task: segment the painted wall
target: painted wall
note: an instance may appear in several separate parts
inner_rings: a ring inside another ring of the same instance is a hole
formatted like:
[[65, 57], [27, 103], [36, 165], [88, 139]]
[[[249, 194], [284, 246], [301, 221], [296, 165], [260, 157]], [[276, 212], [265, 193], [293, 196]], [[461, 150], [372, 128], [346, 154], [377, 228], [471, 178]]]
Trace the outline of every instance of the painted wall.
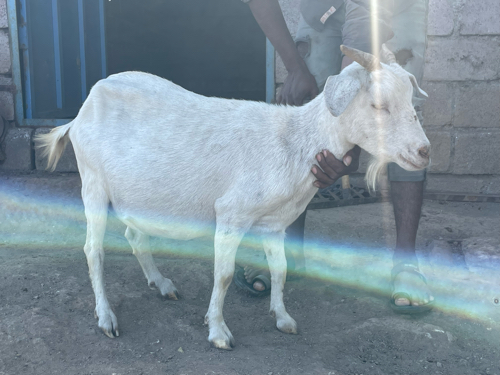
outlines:
[[[427, 186], [429, 190], [490, 194], [500, 194], [500, 22], [497, 16], [500, 12], [500, 0], [429, 0], [429, 16], [428, 43], [423, 88], [431, 96], [424, 108], [425, 128], [433, 148], [433, 163], [429, 173]], [[0, 147], [6, 160], [0, 160], [0, 170], [22, 170], [43, 169], [43, 162], [32, 149], [31, 140], [33, 134], [49, 130], [15, 127], [13, 103], [10, 54], [5, 0], [0, 0], [0, 113], [7, 121], [8, 132]], [[298, 8], [299, 0], [279, 0], [292, 35], [296, 29], [299, 16]], [[77, 171], [70, 148], [59, 167], [58, 171]], [[286, 78], [286, 71], [278, 56], [276, 66], [276, 79], [278, 87]], [[366, 156], [359, 171], [363, 172], [366, 165]]]

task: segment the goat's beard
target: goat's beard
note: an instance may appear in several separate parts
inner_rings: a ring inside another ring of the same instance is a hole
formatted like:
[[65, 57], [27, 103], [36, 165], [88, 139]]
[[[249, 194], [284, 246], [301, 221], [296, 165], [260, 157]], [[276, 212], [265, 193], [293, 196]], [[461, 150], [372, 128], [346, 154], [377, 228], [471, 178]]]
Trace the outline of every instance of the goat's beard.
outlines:
[[388, 161], [384, 159], [380, 159], [372, 157], [369, 163], [365, 177], [365, 179], [369, 191], [375, 191], [377, 183], [381, 175], [385, 170], [385, 168], [388, 163]]

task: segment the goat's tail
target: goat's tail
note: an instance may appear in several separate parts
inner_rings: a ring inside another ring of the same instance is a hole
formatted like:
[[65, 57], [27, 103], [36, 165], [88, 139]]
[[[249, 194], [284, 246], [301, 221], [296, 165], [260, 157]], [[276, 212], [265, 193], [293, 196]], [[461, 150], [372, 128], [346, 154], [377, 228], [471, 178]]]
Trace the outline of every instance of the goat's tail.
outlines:
[[69, 140], [69, 136], [68, 132], [73, 122], [68, 123], [68, 124], [54, 128], [49, 133], [37, 135], [34, 139], [35, 143], [35, 147], [42, 150], [40, 155], [44, 158], [48, 156], [47, 165], [46, 170], [54, 171], [59, 160]]

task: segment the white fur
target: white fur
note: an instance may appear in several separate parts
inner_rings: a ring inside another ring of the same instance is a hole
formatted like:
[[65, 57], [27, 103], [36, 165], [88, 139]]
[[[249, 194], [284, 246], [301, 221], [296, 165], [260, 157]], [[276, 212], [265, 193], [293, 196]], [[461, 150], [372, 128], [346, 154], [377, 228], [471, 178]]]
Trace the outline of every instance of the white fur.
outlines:
[[[369, 181], [373, 185], [380, 166], [392, 160], [409, 169], [424, 168], [428, 162], [419, 158], [417, 150], [429, 144], [418, 121], [415, 121], [411, 100], [412, 86], [406, 72], [397, 65], [384, 65], [382, 70], [370, 73], [355, 63], [331, 81], [350, 80], [359, 87], [348, 104], [327, 84], [323, 93], [303, 107], [279, 106], [256, 102], [203, 97], [188, 91], [168, 81], [146, 73], [128, 72], [114, 75], [95, 84], [74, 121], [38, 138], [39, 147], [48, 147], [49, 167], [54, 167], [69, 137], [74, 148], [82, 181], [82, 193], [88, 225], [87, 240], [84, 248], [96, 299], [96, 311], [101, 329], [110, 337], [118, 336], [117, 320], [108, 303], [103, 282], [103, 242], [108, 204], [112, 204], [119, 218], [128, 226], [126, 235], [151, 286], [157, 286], [163, 295], [176, 299], [177, 292], [172, 282], [161, 275], [153, 262], [148, 245], [149, 235], [186, 239], [204, 235], [215, 222], [215, 249], [214, 288], [206, 320], [209, 326], [209, 340], [219, 348], [229, 349], [233, 344], [233, 338], [222, 317], [223, 302], [234, 271], [235, 252], [244, 233], [253, 227], [261, 232], [272, 276], [271, 312], [276, 316], [278, 328], [284, 332], [297, 333], [296, 323], [288, 314], [283, 303], [283, 288], [286, 276], [286, 265], [283, 243], [285, 229], [303, 212], [317, 190], [313, 185], [315, 179], [310, 171], [318, 152], [328, 149], [339, 159], [357, 143], [375, 157], [377, 167], [370, 167]], [[373, 102], [388, 107], [390, 113], [372, 107]], [[341, 90], [350, 91], [344, 81]], [[397, 156], [402, 155], [414, 165]]]

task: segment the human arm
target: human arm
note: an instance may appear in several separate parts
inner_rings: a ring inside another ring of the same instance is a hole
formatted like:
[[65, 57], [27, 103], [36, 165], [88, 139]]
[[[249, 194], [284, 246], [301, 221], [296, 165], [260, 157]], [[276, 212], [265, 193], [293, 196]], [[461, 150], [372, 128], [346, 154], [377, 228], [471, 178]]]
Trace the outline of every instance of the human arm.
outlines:
[[315, 157], [319, 165], [314, 165], [311, 170], [312, 174], [318, 179], [314, 182], [314, 186], [321, 188], [325, 188], [335, 183], [342, 176], [355, 172], [359, 166], [359, 159], [361, 148], [356, 145], [344, 155], [342, 161], [337, 159], [333, 154], [326, 150], [320, 153]]
[[277, 103], [286, 104], [301, 105], [306, 97], [313, 98], [319, 93], [316, 82], [299, 53], [291, 36], [283, 16], [282, 10], [277, 0], [250, 0], [248, 4], [257, 22], [282, 59], [288, 73], [288, 75], [282, 87], [280, 94], [277, 99]]

